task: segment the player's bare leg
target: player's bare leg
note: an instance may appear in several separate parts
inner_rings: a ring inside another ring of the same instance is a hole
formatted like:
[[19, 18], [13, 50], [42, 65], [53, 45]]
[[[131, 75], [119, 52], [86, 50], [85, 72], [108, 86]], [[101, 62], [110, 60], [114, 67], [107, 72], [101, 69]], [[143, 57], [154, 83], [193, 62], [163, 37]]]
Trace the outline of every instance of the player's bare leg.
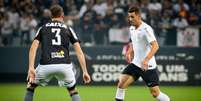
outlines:
[[115, 96], [116, 101], [123, 101], [124, 99], [125, 93], [125, 89], [132, 83], [133, 83], [134, 80], [132, 76], [124, 74], [120, 75], [119, 81], [117, 86], [116, 97]]
[[72, 101], [81, 101], [80, 97], [77, 90], [76, 89], [74, 85], [73, 87], [67, 88], [68, 91], [72, 99]]
[[32, 84], [28, 83], [27, 85], [27, 89], [26, 94], [24, 100], [25, 101], [33, 101], [33, 99], [34, 91], [37, 86], [37, 84], [33, 84], [32, 82]]
[[153, 86], [155, 87], [150, 87], [150, 92], [154, 98], [155, 98], [159, 101], [170, 101], [170, 98], [165, 94], [160, 91], [159, 86]]

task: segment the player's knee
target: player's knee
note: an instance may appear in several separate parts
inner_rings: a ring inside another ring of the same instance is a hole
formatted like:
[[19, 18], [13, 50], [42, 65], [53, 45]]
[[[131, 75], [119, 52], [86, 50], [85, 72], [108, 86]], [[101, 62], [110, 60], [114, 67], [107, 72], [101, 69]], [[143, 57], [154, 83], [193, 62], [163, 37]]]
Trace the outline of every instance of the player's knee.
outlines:
[[27, 90], [34, 91], [32, 90], [36, 90], [34, 89], [39, 85], [35, 84], [32, 84], [28, 83], [27, 86]]
[[77, 92], [75, 88], [76, 85], [74, 85], [71, 87], [66, 88], [68, 89], [69, 93]]
[[151, 94], [155, 99], [159, 94], [160, 92], [156, 90], [152, 90], [151, 93]]
[[117, 86], [118, 88], [125, 89], [126, 87], [125, 88], [124, 83], [119, 81], [118, 85]]
[[70, 96], [72, 96], [78, 94], [78, 92], [75, 87], [75, 85], [71, 87], [69, 87], [67, 88], [69, 92]]

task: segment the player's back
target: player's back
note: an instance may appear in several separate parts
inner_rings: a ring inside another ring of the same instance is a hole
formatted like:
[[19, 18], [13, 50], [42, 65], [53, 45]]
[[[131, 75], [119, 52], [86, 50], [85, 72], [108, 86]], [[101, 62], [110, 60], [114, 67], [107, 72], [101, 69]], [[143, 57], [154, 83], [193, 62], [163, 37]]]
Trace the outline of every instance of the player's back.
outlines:
[[63, 22], [57, 21], [53, 21], [49, 22], [44, 25], [39, 29], [38, 34], [36, 37], [36, 39], [40, 40], [42, 52], [41, 57], [40, 64], [68, 64], [71, 62], [69, 54], [69, 45], [70, 41], [72, 43], [79, 41], [78, 40], [75, 34], [70, 27], [67, 27]]

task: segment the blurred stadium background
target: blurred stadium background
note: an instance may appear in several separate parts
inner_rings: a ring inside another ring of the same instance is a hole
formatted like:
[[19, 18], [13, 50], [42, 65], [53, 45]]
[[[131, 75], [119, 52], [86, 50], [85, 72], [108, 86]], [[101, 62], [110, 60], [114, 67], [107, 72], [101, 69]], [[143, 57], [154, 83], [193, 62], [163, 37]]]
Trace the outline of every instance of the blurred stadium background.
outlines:
[[[78, 87], [81, 96], [84, 101], [113, 101], [115, 92], [118, 75], [127, 64], [123, 56], [129, 38], [127, 18], [127, 11], [130, 6], [140, 6], [143, 20], [149, 24], [154, 28], [157, 39], [160, 45], [160, 49], [156, 56], [161, 84], [161, 89], [169, 95], [173, 101], [201, 101], [200, 92], [201, 94], [201, 47], [200, 49], [201, 41], [201, 0], [0, 0], [0, 82], [0, 101], [22, 101], [26, 86], [26, 78], [28, 66], [28, 53], [29, 47], [37, 29], [39, 27], [50, 20], [51, 13], [48, 9], [51, 5], [58, 4], [64, 8], [65, 16], [65, 22], [68, 26], [72, 26], [77, 34], [78, 32], [87, 61], [89, 71], [92, 77], [93, 82], [89, 85], [83, 85], [79, 66], [72, 48], [70, 53], [74, 64], [77, 80], [79, 85]], [[54, 79], [48, 87], [40, 88], [36, 90], [35, 101], [61, 101], [70, 100], [63, 88], [59, 88], [55, 85], [56, 83]], [[148, 88], [145, 87], [143, 82], [140, 80], [133, 86], [129, 87], [126, 97], [126, 101], [154, 101], [154, 100], [149, 93]]]

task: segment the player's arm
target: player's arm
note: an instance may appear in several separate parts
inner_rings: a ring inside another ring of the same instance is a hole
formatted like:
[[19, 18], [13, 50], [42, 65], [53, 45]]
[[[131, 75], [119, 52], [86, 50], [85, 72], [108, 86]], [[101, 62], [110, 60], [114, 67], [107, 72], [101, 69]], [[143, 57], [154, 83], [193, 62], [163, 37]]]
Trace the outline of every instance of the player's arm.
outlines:
[[32, 44], [29, 51], [29, 66], [28, 75], [28, 79], [30, 83], [34, 83], [35, 73], [35, 68], [34, 67], [35, 63], [34, 65], [35, 61], [36, 53], [39, 46], [39, 41], [38, 40], [34, 40], [32, 43]]
[[80, 45], [77, 41], [76, 44], [75, 42], [73, 46], [76, 52], [76, 54], [82, 69], [82, 71], [87, 73], [86, 64], [85, 58], [80, 46]]
[[73, 44], [73, 46], [75, 50], [78, 60], [81, 66], [81, 68], [83, 72], [83, 78], [85, 82], [85, 83], [89, 83], [91, 80], [87, 70], [86, 65], [85, 57], [81, 48], [79, 42], [77, 42]]
[[36, 36], [31, 45], [29, 52], [29, 65], [28, 76], [27, 80], [28, 78], [29, 83], [34, 83], [35, 73], [35, 67], [34, 69], [35, 63], [35, 59], [37, 51], [38, 48], [40, 43], [41, 37], [40, 38], [41, 34], [40, 36], [40, 31], [42, 27], [40, 27], [37, 32], [36, 35]]
[[79, 62], [81, 66], [81, 68], [83, 72], [83, 79], [85, 83], [89, 83], [91, 80], [91, 79], [89, 75], [87, 70], [86, 65], [85, 57], [82, 50], [80, 46], [80, 43], [78, 42], [80, 42], [76, 34], [72, 28], [70, 26], [67, 31], [70, 33], [68, 34], [70, 38], [70, 42], [72, 43], [74, 48]]
[[145, 70], [148, 69], [149, 65], [148, 67], [148, 62], [155, 54], [158, 50], [159, 48], [159, 46], [156, 40], [155, 40], [151, 42], [150, 41], [151, 49], [148, 53], [143, 62], [143, 67], [146, 67], [144, 68]]
[[128, 45], [128, 49], [125, 55], [126, 59], [128, 63], [132, 63], [130, 62], [132, 61], [134, 57], [134, 53], [131, 41]]
[[155, 54], [158, 50], [159, 48], [159, 46], [156, 40], [154, 41], [153, 41], [149, 44], [151, 44], [151, 49], [147, 56], [144, 58], [149, 61]]
[[145, 36], [147, 40], [148, 44], [149, 42], [150, 44], [151, 49], [150, 50], [142, 62], [142, 66], [144, 69], [145, 70], [149, 69], [147, 68], [152, 66], [149, 66], [148, 65], [149, 60], [153, 57], [159, 48], [159, 46], [154, 35], [154, 32], [152, 28], [151, 27], [147, 27], [145, 30], [146, 32]]

